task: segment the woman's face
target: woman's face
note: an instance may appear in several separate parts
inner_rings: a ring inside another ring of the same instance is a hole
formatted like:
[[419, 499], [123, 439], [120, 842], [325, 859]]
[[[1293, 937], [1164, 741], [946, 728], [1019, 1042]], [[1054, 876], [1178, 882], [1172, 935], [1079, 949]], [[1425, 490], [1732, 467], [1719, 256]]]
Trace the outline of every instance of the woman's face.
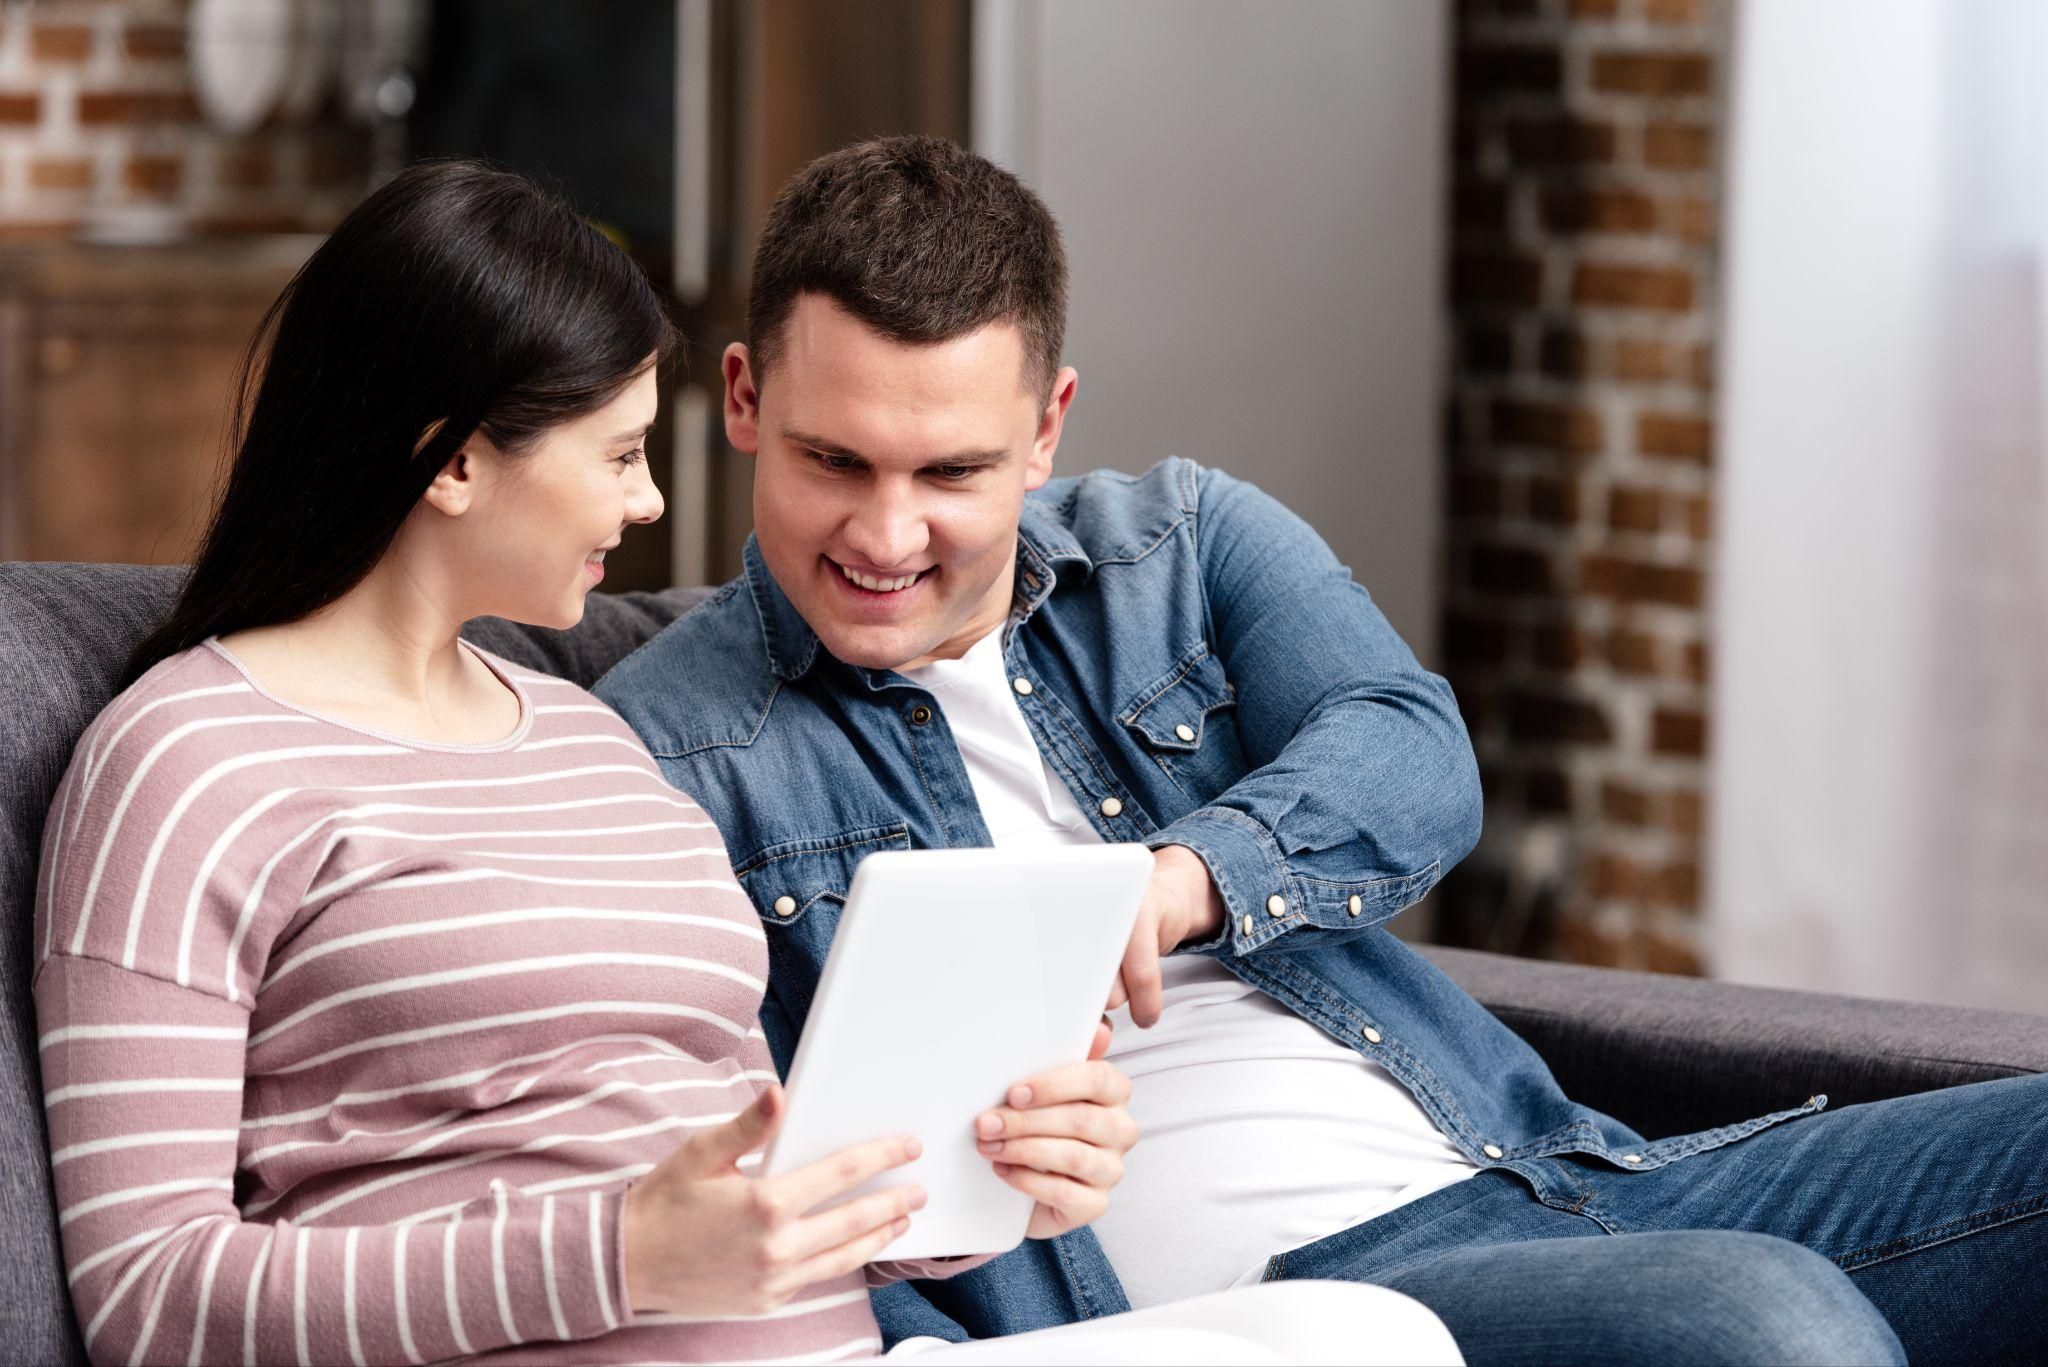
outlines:
[[648, 366], [602, 409], [547, 430], [529, 450], [507, 457], [479, 436], [470, 443], [477, 485], [471, 506], [456, 520], [464, 550], [462, 572], [486, 606], [479, 613], [542, 626], [568, 629], [582, 618], [585, 595], [603, 580], [605, 553], [618, 544], [626, 525], [656, 521], [665, 505], [647, 470], [643, 442], [656, 417], [659, 395], [654, 367]]

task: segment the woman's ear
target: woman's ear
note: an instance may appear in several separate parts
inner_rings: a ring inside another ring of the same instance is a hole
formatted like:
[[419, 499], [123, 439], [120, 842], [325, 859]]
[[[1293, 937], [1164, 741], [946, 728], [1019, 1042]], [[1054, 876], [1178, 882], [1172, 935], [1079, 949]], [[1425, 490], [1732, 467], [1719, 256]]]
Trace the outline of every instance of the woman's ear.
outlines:
[[[422, 501], [447, 516], [458, 517], [467, 512], [474, 498], [476, 489], [476, 464], [470, 446], [483, 440], [479, 434], [474, 436], [446, 462], [422, 496]], [[437, 436], [446, 421], [442, 419], [430, 424], [415, 445], [415, 455]]]
[[424, 493], [422, 500], [446, 516], [459, 517], [468, 511], [474, 496], [476, 482], [469, 452], [465, 449], [457, 452], [439, 472]]

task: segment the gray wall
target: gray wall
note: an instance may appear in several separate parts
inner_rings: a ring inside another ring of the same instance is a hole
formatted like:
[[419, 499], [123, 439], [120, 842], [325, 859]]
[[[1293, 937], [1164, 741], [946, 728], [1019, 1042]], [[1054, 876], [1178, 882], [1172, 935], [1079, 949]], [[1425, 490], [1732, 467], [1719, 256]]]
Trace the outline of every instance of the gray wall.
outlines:
[[1443, 219], [1448, 43], [1448, 6], [1426, 0], [1302, 0], [1258, 5], [1211, 0], [977, 0], [973, 133], [978, 149], [1016, 170], [1044, 196], [1061, 222], [1071, 258], [1072, 302], [1067, 354], [1082, 376], [1059, 467], [1140, 469], [1176, 453], [1253, 479], [1314, 523], [1424, 659], [1435, 657], [1438, 578]]

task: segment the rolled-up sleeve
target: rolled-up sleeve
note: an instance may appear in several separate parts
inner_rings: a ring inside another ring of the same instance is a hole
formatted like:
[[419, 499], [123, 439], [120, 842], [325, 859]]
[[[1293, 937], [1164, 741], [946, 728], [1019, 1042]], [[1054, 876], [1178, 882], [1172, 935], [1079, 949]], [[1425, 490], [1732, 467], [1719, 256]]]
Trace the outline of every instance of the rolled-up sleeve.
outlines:
[[1237, 729], [1251, 768], [1234, 786], [1150, 836], [1149, 845], [1183, 844], [1204, 859], [1228, 909], [1228, 923], [1214, 943], [1192, 947], [1225, 954], [1249, 953], [1306, 929], [1338, 935], [1379, 924], [1416, 902], [1477, 842], [1481, 819], [1480, 784], [1469, 738], [1448, 683], [1423, 668], [1371, 599], [1310, 526], [1272, 497], [1217, 470], [1200, 472], [1194, 538], [1207, 604], [1211, 642], [1237, 692]]

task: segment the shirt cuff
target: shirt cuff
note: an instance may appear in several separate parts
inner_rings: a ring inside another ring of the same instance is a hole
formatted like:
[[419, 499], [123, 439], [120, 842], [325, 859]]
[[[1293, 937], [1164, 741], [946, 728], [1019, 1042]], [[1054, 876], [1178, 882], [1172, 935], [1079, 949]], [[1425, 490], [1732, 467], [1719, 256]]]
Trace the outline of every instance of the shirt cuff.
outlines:
[[1194, 811], [1147, 838], [1150, 849], [1175, 844], [1190, 848], [1203, 860], [1226, 905], [1226, 924], [1214, 938], [1180, 947], [1191, 952], [1243, 955], [1304, 926], [1333, 931], [1356, 931], [1382, 923], [1420, 899], [1441, 878], [1441, 861], [1404, 875], [1341, 879], [1314, 876], [1291, 869], [1272, 834], [1252, 818], [1230, 808], [1210, 807]]
[[1167, 845], [1182, 845], [1201, 857], [1225, 905], [1225, 926], [1209, 941], [1184, 945], [1182, 949], [1236, 955], [1246, 953], [1306, 923], [1301, 891], [1270, 832], [1251, 818], [1230, 808], [1209, 807], [1194, 811], [1148, 837], [1145, 843], [1154, 850]]

